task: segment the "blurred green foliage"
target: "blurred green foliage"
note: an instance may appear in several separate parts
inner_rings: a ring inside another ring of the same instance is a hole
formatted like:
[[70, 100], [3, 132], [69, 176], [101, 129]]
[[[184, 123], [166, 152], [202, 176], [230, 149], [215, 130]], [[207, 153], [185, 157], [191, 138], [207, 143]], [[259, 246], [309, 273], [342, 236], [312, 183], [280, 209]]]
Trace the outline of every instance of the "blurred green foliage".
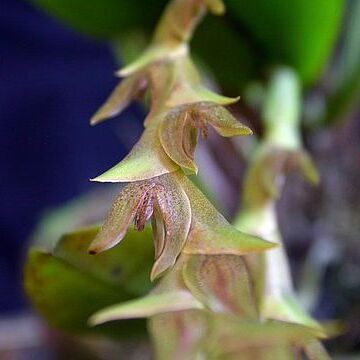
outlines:
[[350, 110], [356, 103], [358, 99], [360, 91], [360, 2], [355, 0], [349, 3], [348, 14], [344, 28], [343, 37], [339, 51], [338, 57], [334, 69], [334, 75], [331, 89], [332, 93], [328, 100], [329, 106], [326, 120], [331, 124], [338, 119], [342, 119], [346, 117], [346, 112]]
[[[221, 85], [239, 89], [240, 85], [252, 75], [253, 65], [261, 62], [265, 66], [274, 62], [292, 66], [299, 74], [305, 84], [310, 84], [319, 76], [326, 63], [336, 41], [343, 14], [344, 1], [340, 0], [270, 0], [226, 0], [227, 14], [223, 20], [208, 20], [196, 36], [193, 49], [204, 57], [219, 78]], [[112, 40], [126, 37], [135, 31], [151, 32], [167, 1], [165, 0], [150, 1], [140, 0], [136, 1], [124, 0], [29, 0], [75, 29], [91, 36]], [[217, 52], [213, 51], [212, 43], [216, 42]], [[238, 76], [234, 76], [234, 69], [238, 69]]]
[[269, 60], [289, 65], [295, 69], [304, 83], [308, 84], [315, 80], [323, 69], [331, 53], [339, 31], [345, 2], [341, 0], [269, 0], [227, 0], [228, 11], [241, 23], [246, 27], [264, 49]]
[[108, 39], [113, 39], [129, 31], [140, 28], [152, 30], [161, 14], [164, 6], [167, 2], [166, 0], [147, 1], [121, 0], [29, 0], [32, 2], [75, 29], [91, 36]]
[[29, 250], [24, 272], [24, 283], [27, 294], [33, 305], [42, 316], [54, 327], [69, 332], [80, 334], [100, 334], [118, 338], [146, 336], [145, 322], [140, 320], [130, 320], [89, 329], [87, 322], [89, 317], [98, 310], [115, 303], [131, 299], [148, 291], [151, 287], [149, 275], [153, 259], [153, 254], [150, 228], [141, 233], [130, 230], [121, 245], [96, 256], [89, 255], [86, 251], [97, 232], [98, 228], [83, 229], [63, 236], [53, 251], [49, 252], [33, 247]]

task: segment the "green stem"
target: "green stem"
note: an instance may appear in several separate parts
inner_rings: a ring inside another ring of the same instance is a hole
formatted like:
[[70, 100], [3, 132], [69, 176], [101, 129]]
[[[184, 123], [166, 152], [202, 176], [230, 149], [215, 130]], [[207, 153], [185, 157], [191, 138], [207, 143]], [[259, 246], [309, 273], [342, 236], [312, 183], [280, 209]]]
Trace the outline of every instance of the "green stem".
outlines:
[[301, 92], [298, 78], [292, 70], [287, 68], [280, 68], [275, 70], [270, 80], [263, 107], [263, 117], [265, 133], [252, 159], [244, 181], [243, 194], [243, 204], [235, 220], [235, 224], [240, 230], [260, 236], [268, 240], [279, 244], [278, 248], [267, 251], [264, 255], [265, 269], [265, 282], [263, 290], [265, 313], [268, 306], [273, 307], [269, 312], [278, 313], [278, 307], [284, 309], [285, 299], [293, 294], [293, 288], [288, 260], [282, 243], [275, 206], [277, 200], [281, 193], [284, 174], [283, 159], [291, 152], [301, 150], [300, 123]]
[[269, 84], [269, 89], [266, 97], [264, 106], [263, 117], [265, 128], [265, 141], [286, 149], [299, 149], [301, 143], [299, 133], [299, 128], [301, 101], [301, 96], [300, 83], [296, 73], [289, 68], [284, 68], [286, 67], [275, 70]]

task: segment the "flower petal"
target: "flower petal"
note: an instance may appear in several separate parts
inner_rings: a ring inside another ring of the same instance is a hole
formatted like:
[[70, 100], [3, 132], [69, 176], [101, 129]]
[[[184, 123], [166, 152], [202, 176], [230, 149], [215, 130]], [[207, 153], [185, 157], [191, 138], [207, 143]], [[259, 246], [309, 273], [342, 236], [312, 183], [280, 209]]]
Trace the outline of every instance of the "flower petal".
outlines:
[[186, 43], [181, 43], [179, 44], [159, 44], [153, 45], [149, 47], [140, 55], [140, 57], [128, 65], [118, 71], [117, 75], [121, 77], [127, 77], [136, 73], [144, 69], [149, 66], [158, 61], [167, 61], [177, 57], [185, 55], [188, 51], [188, 47]]
[[107, 119], [115, 116], [119, 114], [128, 106], [131, 101], [135, 98], [145, 89], [146, 85], [146, 80], [143, 75], [133, 76], [123, 80], [121, 82], [113, 91], [109, 97], [106, 101], [92, 117], [89, 124], [94, 125]]
[[250, 348], [257, 349], [266, 348], [270, 349], [273, 347], [302, 345], [306, 342], [314, 338], [314, 334], [312, 330], [303, 326], [277, 321], [240, 321], [233, 316], [225, 315], [219, 315], [214, 319], [213, 328], [213, 332], [209, 341], [215, 349], [222, 349], [228, 352], [238, 352]]
[[269, 296], [265, 295], [264, 298], [262, 308], [262, 313], [265, 318], [270, 319], [288, 322], [305, 326], [312, 329], [317, 336], [322, 337], [326, 337], [326, 333], [322, 326], [316, 321], [305, 313], [300, 307], [297, 303], [292, 297], [284, 295], [280, 296]]
[[240, 97], [232, 98], [217, 94], [203, 86], [201, 78], [193, 62], [189, 56], [184, 56], [176, 59], [176, 62], [173, 63], [174, 69], [172, 70], [175, 76], [175, 82], [170, 95], [166, 102], [167, 108], [174, 108], [181, 105], [188, 104], [188, 105], [196, 103], [207, 102], [222, 105], [228, 105], [238, 101]]
[[224, 106], [233, 104], [239, 101], [240, 97], [241, 96], [235, 97], [229, 97], [221, 95], [218, 94], [208, 89], [203, 86], [197, 86], [199, 87], [194, 87], [193, 90], [197, 96], [198, 100], [196, 101], [202, 101], [211, 102], [220, 105]]
[[[151, 274], [151, 280], [155, 279], [175, 264], [177, 258], [184, 246], [189, 232], [191, 221], [191, 209], [189, 200], [186, 194], [176, 179], [175, 175], [166, 175], [161, 177], [160, 184], [155, 194], [156, 198], [154, 202], [155, 208], [161, 213], [161, 217], [163, 220], [165, 232], [165, 243], [161, 252], [158, 256], [154, 264]], [[155, 237], [154, 241], [159, 241]]]
[[144, 187], [147, 185], [143, 183], [132, 183], [125, 186], [115, 200], [109, 213], [103, 225], [93, 241], [92, 242], [89, 248], [89, 253], [94, 254], [104, 251], [118, 244], [124, 237], [128, 228], [133, 220], [144, 195]]
[[164, 151], [159, 141], [157, 128], [158, 122], [155, 118], [144, 131], [144, 132], [137, 144], [133, 147], [132, 151], [119, 163], [101, 175], [91, 180], [101, 182], [130, 182], [144, 180], [175, 171], [179, 168], [167, 155]]
[[157, 260], [163, 251], [165, 243], [165, 225], [160, 212], [156, 209], [154, 209], [152, 220], [152, 225], [154, 242], [155, 254], [155, 260]]
[[193, 183], [183, 175], [176, 173], [182, 187], [190, 200], [192, 212], [192, 221], [188, 239], [184, 247], [183, 252], [190, 254], [202, 254], [209, 255], [224, 254], [243, 255], [248, 253], [265, 251], [278, 245], [267, 241], [257, 237], [243, 233], [237, 230], [231, 225], [227, 221], [213, 206]]
[[331, 359], [326, 350], [324, 346], [318, 340], [314, 339], [313, 339], [304, 344], [304, 351], [306, 355], [309, 360], [331, 360]]
[[318, 173], [309, 155], [304, 150], [292, 150], [284, 149], [265, 143], [259, 148], [246, 177], [245, 183], [244, 204], [259, 208], [268, 202], [278, 197], [284, 183], [285, 177], [289, 172], [296, 171], [300, 171], [308, 181], [314, 184], [318, 183], [319, 179]]
[[198, 359], [202, 344], [207, 332], [207, 319], [205, 314], [198, 310], [187, 310], [157, 315], [150, 318], [148, 322], [148, 328], [151, 335], [152, 343], [154, 347], [154, 357], [159, 360], [163, 360]]
[[192, 128], [188, 117], [188, 113], [181, 106], [181, 109], [175, 109], [169, 112], [168, 114], [162, 122], [159, 128], [159, 135], [162, 146], [169, 157], [186, 171], [186, 170], [190, 173], [197, 173], [198, 169], [194, 161], [194, 153], [196, 145], [197, 135], [196, 129]]
[[88, 320], [91, 325], [96, 325], [110, 321], [116, 320], [136, 318], [144, 318], [154, 316], [154, 315], [191, 309], [201, 309], [202, 305], [197, 300], [193, 298], [191, 294], [185, 291], [173, 291], [175, 292], [170, 292], [158, 294], [151, 293], [144, 297], [112, 306], [104, 309], [96, 313]]
[[194, 255], [189, 257], [188, 261], [185, 265], [183, 273], [185, 284], [196, 298], [214, 312], [226, 313], [235, 315], [245, 319], [257, 319], [258, 315], [251, 281], [245, 263], [241, 256], [227, 255], [214, 255], [210, 256], [202, 255]]
[[222, 106], [215, 105], [211, 104], [204, 105], [204, 112], [207, 120], [221, 136], [228, 137], [246, 135], [251, 135], [252, 133], [251, 129], [241, 123], [226, 109]]
[[223, 15], [225, 12], [225, 6], [222, 0], [205, 0], [205, 2], [212, 13], [216, 15]]
[[304, 151], [300, 151], [297, 156], [298, 156], [298, 163], [299, 169], [305, 178], [311, 183], [315, 185], [319, 184], [320, 178], [319, 173], [311, 158], [308, 153]]

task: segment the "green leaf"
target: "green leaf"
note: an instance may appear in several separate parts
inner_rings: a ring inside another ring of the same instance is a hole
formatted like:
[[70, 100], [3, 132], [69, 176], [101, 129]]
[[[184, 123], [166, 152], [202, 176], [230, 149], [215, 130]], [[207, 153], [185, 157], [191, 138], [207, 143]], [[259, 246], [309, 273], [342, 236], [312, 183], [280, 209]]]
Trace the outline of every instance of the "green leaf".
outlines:
[[83, 271], [101, 281], [126, 289], [130, 294], [139, 295], [143, 294], [151, 288], [151, 284], [148, 279], [152, 264], [153, 259], [152, 238], [152, 233], [150, 227], [146, 227], [141, 233], [133, 229], [129, 229], [125, 237], [122, 245], [95, 256], [88, 254], [88, 248], [98, 233], [100, 228], [96, 227], [77, 231], [63, 236], [58, 243], [54, 251], [54, 256], [64, 261], [68, 264]]
[[96, 0], [29, 0], [33, 3], [42, 8], [48, 13], [69, 25], [73, 28], [88, 35], [98, 37], [109, 39], [115, 38], [132, 30], [137, 28], [152, 29], [155, 25], [167, 1], [166, 0], [148, 1], [114, 0], [104, 0], [100, 1]]
[[344, 36], [338, 55], [337, 60], [333, 67], [333, 76], [329, 76], [330, 80], [330, 88], [333, 92], [328, 99], [329, 106], [325, 120], [329, 125], [339, 120], [346, 119], [346, 113], [359, 104], [357, 102], [360, 92], [360, 1], [348, 2], [348, 11], [343, 32]]
[[140, 321], [128, 322], [91, 329], [87, 326], [87, 321], [90, 315], [103, 308], [115, 303], [128, 300], [149, 290], [151, 286], [148, 278], [152, 262], [152, 251], [149, 231], [139, 234], [134, 231], [129, 232], [126, 245], [95, 257], [87, 254], [87, 249], [97, 231], [97, 227], [65, 235], [60, 241], [53, 254], [33, 247], [29, 251], [24, 270], [24, 287], [29, 298], [34, 307], [47, 321], [50, 325], [65, 331], [80, 334], [101, 334], [113, 337], [131, 337], [145, 334], [145, 324]]
[[87, 319], [93, 312], [116, 302], [128, 299], [130, 295], [117, 287], [112, 285], [96, 281], [92, 277], [80, 270], [70, 266], [63, 261], [54, 257], [50, 254], [44, 253], [33, 248], [29, 253], [25, 269], [25, 275], [24, 279], [26, 292], [32, 304], [35, 308], [46, 320], [51, 326], [67, 332], [84, 335], [89, 334], [99, 334], [114, 337], [125, 337], [140, 336], [145, 334], [145, 324], [140, 322], [126, 323], [116, 324], [116, 326], [93, 329], [89, 328], [87, 324]]
[[340, 28], [344, 5], [344, 0], [274, 0], [270, 1], [258, 0], [227, 0], [228, 11], [239, 24], [245, 28], [266, 53], [268, 58], [267, 62], [274, 60], [279, 63], [289, 65], [297, 71], [305, 84], [313, 82], [324, 68], [333, 49]]
[[[200, 24], [194, 35], [191, 45], [192, 53], [203, 62], [200, 64], [214, 77], [216, 81], [222, 88], [235, 94], [243, 90], [248, 81], [253, 80], [256, 75], [256, 71], [259, 71], [259, 57], [255, 54], [253, 49], [247, 42], [244, 34], [238, 31], [237, 29], [230, 26], [229, 18], [231, 14], [224, 17], [207, 16], [204, 21]], [[208, 45], [216, 39], [216, 52], [213, 47]]]

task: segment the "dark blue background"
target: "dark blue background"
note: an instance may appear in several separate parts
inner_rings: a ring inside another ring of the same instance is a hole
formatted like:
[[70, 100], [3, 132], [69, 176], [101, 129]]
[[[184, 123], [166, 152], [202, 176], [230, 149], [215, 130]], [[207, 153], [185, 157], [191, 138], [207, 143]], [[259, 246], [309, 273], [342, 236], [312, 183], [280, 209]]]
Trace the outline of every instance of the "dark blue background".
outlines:
[[[87, 120], [109, 93], [118, 80], [112, 76], [117, 66], [106, 44], [85, 38], [71, 31], [21, 0], [1, 0], [0, 11], [0, 197], [1, 204], [0, 217], [0, 312], [19, 309], [25, 304], [20, 281], [22, 255], [28, 237], [40, 215], [46, 207], [55, 206], [95, 186], [87, 180], [105, 170], [124, 155], [126, 148], [116, 134], [116, 121], [103, 124], [91, 129]], [[132, 107], [119, 121], [129, 118], [139, 118], [140, 110]]]

